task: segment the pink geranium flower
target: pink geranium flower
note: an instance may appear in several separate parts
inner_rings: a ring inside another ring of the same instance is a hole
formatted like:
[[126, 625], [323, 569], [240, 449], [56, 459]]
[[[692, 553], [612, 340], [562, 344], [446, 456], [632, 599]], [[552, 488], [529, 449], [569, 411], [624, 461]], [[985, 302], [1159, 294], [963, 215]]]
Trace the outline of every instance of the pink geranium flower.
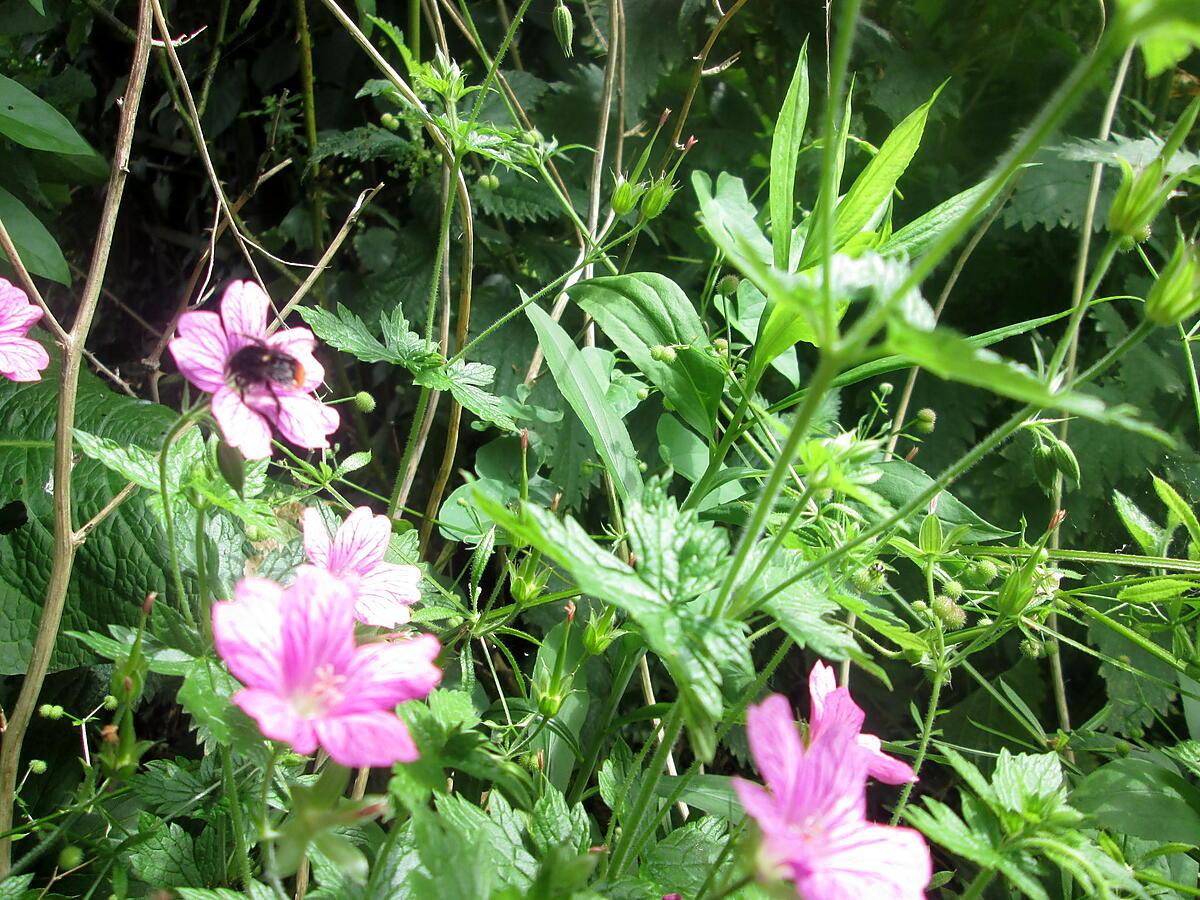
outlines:
[[305, 554], [312, 564], [342, 578], [352, 579], [357, 588], [357, 601], [354, 608], [356, 617], [366, 624], [390, 628], [410, 621], [410, 606], [420, 599], [419, 585], [421, 574], [417, 566], [393, 564], [383, 561], [392, 535], [391, 520], [385, 515], [375, 515], [365, 506], [354, 510], [339, 527], [332, 541], [318, 510], [310, 507], [304, 511], [303, 526]]
[[762, 832], [761, 859], [765, 867], [792, 880], [799, 895], [807, 900], [862, 900], [867, 897], [894, 900], [919, 900], [931, 876], [931, 857], [925, 840], [916, 830], [873, 824], [865, 818], [866, 753], [853, 752], [855, 731], [847, 722], [831, 722], [805, 747], [796, 728], [788, 701], [781, 695], [773, 695], [747, 711], [747, 732], [752, 755], [767, 788], [735, 777], [733, 783], [741, 804]]
[[917, 781], [917, 777], [912, 768], [902, 761], [883, 753], [880, 737], [860, 732], [866, 714], [853, 700], [847, 688], [839, 688], [832, 668], [818, 659], [810, 673], [809, 688], [811, 707], [809, 726], [814, 740], [826, 729], [845, 724], [852, 729], [857, 745], [864, 751], [867, 758], [867, 773], [883, 783], [898, 784]]
[[324, 370], [313, 355], [316, 340], [308, 328], [286, 328], [273, 335], [266, 334], [271, 301], [254, 281], [235, 281], [224, 291], [220, 315], [210, 311], [192, 311], [181, 316], [177, 335], [168, 345], [181, 373], [197, 388], [212, 393], [212, 412], [227, 443], [239, 449], [248, 460], [265, 458], [271, 455], [271, 426], [275, 427], [284, 438], [301, 447], [320, 450], [329, 446], [327, 436], [339, 426], [338, 412], [311, 396], [324, 380]]
[[438, 640], [429, 634], [405, 640], [355, 646], [353, 611], [354, 595], [351, 585], [314, 567], [300, 568], [296, 581], [286, 589], [266, 579], [245, 578], [236, 585], [235, 600], [213, 604], [213, 630], [217, 651], [244, 686], [232, 700], [256, 721], [265, 737], [289, 743], [296, 752], [309, 755], [320, 745], [336, 763], [350, 767], [377, 767], [416, 760], [418, 753], [407, 728], [394, 709], [401, 702], [426, 697], [442, 676], [433, 662], [440, 650]]
[[27, 294], [4, 278], [0, 278], [0, 374], [13, 381], [22, 382], [40, 381], [42, 372], [49, 364], [49, 355], [40, 343], [27, 337], [28, 331], [42, 318], [43, 310], [29, 302]]

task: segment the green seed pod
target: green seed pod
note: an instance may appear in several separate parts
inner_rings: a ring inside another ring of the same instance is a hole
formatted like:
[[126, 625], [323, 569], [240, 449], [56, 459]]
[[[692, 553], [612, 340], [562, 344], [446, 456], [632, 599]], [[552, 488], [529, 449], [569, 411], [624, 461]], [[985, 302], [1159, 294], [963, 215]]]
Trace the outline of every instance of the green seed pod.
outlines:
[[656, 180], [648, 189], [642, 202], [641, 209], [643, 216], [648, 220], [653, 220], [662, 214], [667, 208], [676, 192], [677, 188], [667, 180]]
[[1079, 485], [1081, 476], [1079, 464], [1073, 450], [1065, 441], [1057, 440], [1052, 447], [1053, 460], [1057, 471], [1061, 473], [1063, 478], [1075, 485]]
[[228, 485], [232, 488], [239, 497], [244, 497], [245, 475], [245, 459], [240, 451], [220, 439], [217, 444], [216, 457], [218, 469]]
[[640, 401], [644, 401], [649, 398], [650, 392], [648, 388], [642, 387], [637, 390], [636, 394], [636, 398]]
[[1026, 638], [1021, 641], [1019, 645], [1019, 649], [1022, 655], [1030, 659], [1037, 659], [1044, 655], [1044, 646], [1041, 642]]
[[106, 710], [111, 711], [116, 710], [119, 705], [118, 699], [113, 694], [106, 694], [103, 699], [103, 705]]
[[1040, 440], [1034, 447], [1032, 462], [1034, 474], [1038, 483], [1044, 490], [1048, 491], [1052, 489], [1057, 471], [1057, 466], [1053, 449]]
[[957, 631], [965, 625], [967, 616], [966, 611], [957, 603], [946, 595], [937, 595], [932, 602], [932, 608], [934, 613], [948, 631]]
[[356, 407], [360, 412], [367, 413], [373, 412], [376, 408], [376, 402], [374, 397], [369, 393], [365, 391], [360, 391], [355, 396], [354, 402]]
[[623, 216], [633, 211], [646, 190], [646, 184], [642, 182], [631, 182], [621, 175], [617, 180], [610, 202], [614, 215]]
[[1171, 257], [1152, 287], [1144, 305], [1144, 314], [1147, 320], [1158, 326], [1171, 326], [1196, 313], [1200, 308], [1200, 263], [1195, 248], [1180, 240]]
[[729, 355], [729, 343], [727, 339], [722, 337], [718, 337], [713, 339], [712, 343], [713, 347], [720, 356], [725, 357]]
[[81, 865], [84, 859], [84, 854], [82, 849], [77, 846], [72, 845], [68, 845], [61, 848], [58, 858], [58, 865], [61, 870], [69, 870], [74, 869]]
[[536, 129], [532, 129], [522, 132], [520, 137], [521, 141], [528, 146], [539, 146], [543, 141], [543, 137], [540, 131]]
[[569, 58], [573, 56], [572, 40], [573, 36], [573, 20], [570, 12], [561, 0], [559, 0], [552, 14], [552, 22], [554, 33], [565, 56]]
[[676, 351], [673, 347], [661, 345], [656, 345], [651, 348], [651, 358], [660, 362], [673, 363], [677, 357]]
[[865, 566], [854, 571], [850, 577], [850, 581], [855, 590], [862, 594], [868, 594], [872, 592], [875, 585], [875, 579], [873, 574], [870, 569]]
[[380, 121], [383, 126], [389, 130], [396, 131], [400, 126], [400, 121], [394, 114], [390, 113], [385, 113], [380, 117]]
[[47, 764], [44, 760], [38, 759], [31, 759], [29, 762], [29, 770], [32, 774], [37, 775], [44, 774], [47, 770]]
[[925, 434], [929, 434], [933, 433], [936, 427], [937, 415], [933, 409], [929, 408], [922, 408], [916, 415], [916, 430], [920, 433]]
[[1143, 242], [1149, 237], [1150, 226], [1168, 197], [1170, 189], [1163, 179], [1163, 161], [1160, 156], [1136, 173], [1130, 164], [1123, 159], [1117, 158], [1123, 170], [1122, 182], [1111, 204], [1107, 224], [1111, 232], [1132, 242]]
[[51, 704], [43, 704], [38, 707], [38, 715], [44, 718], [51, 718], [53, 707]]
[[737, 290], [740, 284], [740, 279], [736, 274], [728, 273], [721, 278], [717, 283], [716, 290], [719, 295], [726, 297], [732, 296]]
[[943, 583], [942, 590], [945, 595], [956, 601], [962, 597], [964, 590], [962, 583], [954, 579], [950, 579]]

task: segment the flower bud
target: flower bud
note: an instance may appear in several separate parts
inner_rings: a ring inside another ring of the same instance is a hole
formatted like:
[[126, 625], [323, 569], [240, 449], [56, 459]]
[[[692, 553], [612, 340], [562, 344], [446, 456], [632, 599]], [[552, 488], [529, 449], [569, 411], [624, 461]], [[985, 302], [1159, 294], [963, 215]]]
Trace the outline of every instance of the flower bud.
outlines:
[[713, 339], [712, 344], [714, 348], [720, 356], [725, 357], [729, 355], [729, 343], [727, 339], [723, 337], [718, 337]]
[[641, 209], [643, 216], [648, 220], [652, 220], [658, 217], [666, 210], [677, 190], [675, 186], [666, 179], [655, 181], [648, 189], [642, 202]]
[[38, 759], [31, 759], [29, 762], [29, 770], [32, 774], [37, 775], [44, 774], [47, 770], [47, 764], [44, 760]]
[[677, 357], [676, 351], [672, 346], [656, 345], [651, 348], [651, 358], [657, 361], [671, 363], [675, 361]]
[[1034, 448], [1032, 457], [1033, 469], [1036, 481], [1044, 490], [1048, 491], [1052, 489], [1057, 471], [1053, 448], [1039, 439]]
[[728, 273], [721, 278], [717, 283], [716, 288], [717, 293], [722, 296], [727, 297], [731, 296], [735, 294], [740, 284], [740, 279], [736, 274]]
[[1163, 162], [1160, 156], [1136, 173], [1127, 161], [1117, 158], [1123, 170], [1122, 182], [1111, 204], [1108, 219], [1108, 228], [1115, 234], [1133, 242], [1142, 242], [1149, 237], [1151, 224], [1169, 195], [1169, 187], [1163, 182]]
[[361, 391], [355, 394], [354, 402], [357, 409], [363, 413], [372, 413], [376, 408], [376, 402], [374, 397], [369, 393], [365, 391]]
[[948, 631], [956, 631], [962, 628], [966, 622], [966, 611], [957, 603], [946, 595], [937, 595], [932, 602], [932, 608], [934, 613]]
[[216, 458], [218, 469], [226, 482], [239, 497], [243, 496], [245, 483], [245, 459], [241, 451], [226, 443], [224, 439], [220, 439], [217, 444], [216, 453]]
[[944, 538], [940, 520], [934, 515], [930, 514], [925, 517], [919, 529], [918, 542], [920, 548], [924, 553], [933, 555], [942, 551]]
[[1066, 442], [1057, 439], [1052, 448], [1053, 458], [1056, 469], [1062, 475], [1064, 479], [1076, 485], [1080, 484], [1081, 474], [1079, 464], [1073, 451]]
[[1200, 263], [1195, 248], [1180, 240], [1167, 264], [1152, 287], [1145, 303], [1144, 313], [1148, 321], [1158, 326], [1169, 326], [1177, 323], [1200, 310]]
[[394, 131], [398, 130], [400, 123], [399, 119], [393, 114], [389, 112], [384, 114], [380, 117], [380, 121], [383, 126], [389, 130]]
[[922, 408], [916, 415], [916, 430], [920, 433], [925, 434], [929, 434], [933, 433], [936, 427], [937, 415], [933, 409], [929, 408]]
[[523, 143], [529, 146], [540, 146], [543, 141], [543, 136], [539, 130], [535, 129], [530, 129], [521, 133], [520, 138]]
[[649, 398], [650, 394], [649, 388], [642, 387], [637, 390], [636, 395], [637, 400], [644, 401]]
[[646, 190], [646, 184], [642, 182], [631, 182], [622, 175], [619, 175], [610, 201], [613, 212], [618, 216], [623, 216], [633, 211]]
[[625, 632], [615, 626], [616, 608], [611, 606], [606, 606], [603, 612], [597, 617], [590, 617], [584, 632], [583, 639], [584, 648], [590, 655], [599, 656], [603, 654], [617, 637]]
[[561, 0], [558, 1], [552, 15], [553, 30], [564, 55], [569, 58], [573, 55], [572, 39], [573, 35], [573, 20], [570, 12]]
[[894, 385], [890, 382], [882, 382], [878, 388], [878, 393], [881, 398], [887, 398], [894, 390]]

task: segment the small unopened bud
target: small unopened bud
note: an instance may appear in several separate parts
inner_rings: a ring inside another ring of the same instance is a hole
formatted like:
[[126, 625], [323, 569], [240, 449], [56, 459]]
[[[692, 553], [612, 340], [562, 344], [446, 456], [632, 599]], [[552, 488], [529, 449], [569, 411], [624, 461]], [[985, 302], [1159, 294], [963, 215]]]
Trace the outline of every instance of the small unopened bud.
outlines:
[[543, 137], [540, 131], [536, 128], [522, 132], [520, 138], [523, 143], [529, 146], [539, 146], [543, 141]]
[[113, 711], [117, 709], [119, 705], [118, 699], [113, 694], [106, 694], [103, 699], [102, 704], [105, 709], [109, 711]]
[[105, 724], [100, 730], [102, 741], [109, 744], [117, 744], [119, 740], [119, 731], [117, 726], [113, 724]]
[[355, 394], [354, 402], [357, 409], [363, 413], [372, 413], [376, 408], [376, 401], [372, 394], [365, 391], [361, 391]]
[[149, 616], [151, 612], [153, 605], [157, 598], [157, 592], [151, 591], [146, 594], [143, 602], [142, 609], [143, 615]]
[[881, 398], [886, 398], [894, 391], [894, 385], [890, 382], [882, 382], [878, 388], [878, 393]]
[[636, 398], [640, 401], [644, 401], [649, 398], [650, 394], [649, 388], [642, 387], [637, 390], [636, 394]]
[[718, 337], [713, 339], [712, 343], [714, 348], [720, 356], [729, 356], [729, 343], [727, 339], [722, 337]]
[[1020, 642], [1019, 647], [1021, 654], [1030, 659], [1039, 659], [1044, 653], [1044, 646], [1041, 642], [1029, 638], [1025, 638]]
[[722, 296], [727, 297], [734, 295], [740, 284], [740, 277], [732, 273], [727, 273], [716, 283], [716, 292]]
[[942, 590], [945, 595], [956, 601], [962, 597], [964, 590], [964, 586], [957, 580], [951, 579], [943, 583]]
[[642, 182], [631, 182], [622, 175], [617, 179], [610, 202], [613, 212], [618, 216], [623, 216], [633, 211], [646, 190], [646, 184]]
[[567, 623], [573, 623], [576, 612], [576, 603], [572, 600], [565, 605], [564, 610], [566, 614]]
[[934, 613], [948, 631], [956, 631], [962, 628], [966, 622], [966, 611], [956, 602], [946, 595], [938, 595], [933, 599], [932, 608]]
[[485, 173], [478, 178], [477, 183], [481, 189], [489, 192], [497, 190], [500, 182], [498, 176], [494, 174]]
[[929, 607], [928, 603], [923, 600], [918, 600], [913, 602], [912, 607], [914, 611], [921, 613], [927, 611]]
[[1065, 441], [1057, 440], [1052, 447], [1053, 458], [1056, 469], [1069, 482], [1076, 485], [1080, 484], [1081, 476], [1079, 463], [1071, 447]]
[[1123, 171], [1122, 182], [1111, 204], [1108, 219], [1108, 227], [1114, 234], [1131, 242], [1142, 242], [1149, 238], [1151, 224], [1169, 195], [1170, 190], [1169, 183], [1163, 180], [1164, 161], [1158, 157], [1136, 172], [1126, 160], [1118, 159]]
[[384, 114], [380, 117], [380, 121], [383, 126], [389, 130], [396, 131], [400, 126], [400, 120], [393, 114], [389, 112]]
[[42, 714], [47, 718], [53, 720], [60, 720], [65, 714], [65, 709], [60, 705], [50, 705], [48, 709]]
[[684, 153], [688, 152], [698, 143], [698, 139], [692, 134], [687, 140], [682, 148]]
[[669, 107], [664, 109], [660, 116], [658, 127], [662, 128], [670, 117], [672, 111]]
[[29, 770], [32, 774], [37, 775], [44, 774], [47, 770], [47, 764], [44, 760], [38, 759], [31, 759], [29, 762]]
[[554, 32], [564, 56], [569, 57], [573, 56], [573, 48], [572, 44], [573, 34], [573, 19], [570, 11], [561, 0], [558, 0], [552, 15], [552, 23]]
[[1144, 307], [1144, 313], [1147, 320], [1158, 326], [1171, 326], [1193, 315], [1200, 309], [1200, 264], [1195, 247], [1187, 245], [1181, 241], [1177, 245], [1171, 257], [1151, 288]]
[[675, 361], [677, 357], [676, 351], [672, 346], [656, 345], [651, 348], [651, 358], [657, 361], [670, 363]]
[[647, 191], [642, 202], [641, 209], [643, 216], [648, 220], [653, 220], [662, 214], [666, 209], [675, 195], [677, 189], [669, 180], [663, 179], [654, 182]]
[[933, 433], [936, 427], [937, 415], [933, 409], [929, 408], [922, 408], [916, 415], [916, 430], [921, 433], [925, 434], [929, 434]]

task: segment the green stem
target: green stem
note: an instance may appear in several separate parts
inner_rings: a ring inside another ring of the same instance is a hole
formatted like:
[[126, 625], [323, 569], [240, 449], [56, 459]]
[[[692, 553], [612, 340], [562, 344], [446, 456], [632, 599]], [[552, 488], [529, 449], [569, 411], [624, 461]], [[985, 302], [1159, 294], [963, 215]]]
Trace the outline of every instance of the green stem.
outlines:
[[421, 386], [417, 406], [412, 417], [410, 431], [395, 478], [388, 507], [388, 516], [394, 518], [400, 503], [400, 496], [410, 460], [415, 450], [419, 437], [421, 426], [430, 398], [430, 389], [426, 386]]
[[1048, 375], [1051, 380], [1057, 375], [1074, 342], [1084, 315], [1087, 311], [1091, 301], [1108, 271], [1120, 245], [1118, 239], [1110, 238], [1101, 253], [1079, 303], [1075, 304], [1065, 332], [1058, 344], [1048, 366]]
[[232, 763], [232, 754], [228, 745], [223, 744], [219, 746], [226, 796], [230, 804], [230, 812], [243, 888], [249, 891], [253, 882], [253, 872], [249, 847], [244, 829], [240, 798]]
[[682, 505], [685, 510], [693, 507], [701, 502], [711, 489], [711, 485], [719, 473], [726, 457], [741, 432], [740, 425], [750, 407], [758, 378], [753, 372], [748, 372], [745, 383], [742, 387], [742, 396], [729, 421], [716, 448], [711, 452], [708, 464], [700, 478], [695, 483]]
[[472, 111], [468, 130], [474, 127], [483, 104], [486, 99], [499, 66], [515, 36], [516, 31], [533, 0], [523, 0], [513, 16], [500, 47], [489, 64], [488, 70]]
[[960, 900], [976, 900], [983, 895], [984, 891], [991, 882], [996, 874], [994, 869], [988, 868], [980, 871], [972, 881], [965, 892], [961, 895]]
[[580, 801], [598, 761], [608, 731], [640, 658], [645, 652], [644, 647], [624, 655], [614, 674], [608, 697], [602, 710], [593, 736], [583, 757], [584, 762], [577, 771], [575, 780], [567, 794], [567, 803], [571, 806]]
[[171, 566], [172, 582], [179, 608], [189, 626], [194, 628], [197, 624], [187, 598], [178, 557], [173, 513], [168, 482], [168, 459], [170, 448], [180, 433], [192, 423], [195, 414], [190, 412], [182, 415], [172, 427], [165, 437], [159, 456], [159, 482], [160, 494], [163, 506], [163, 513], [169, 561]]
[[420, 62], [421, 10], [421, 0], [409, 0], [408, 11], [408, 26], [407, 41], [410, 52], [415, 61]]
[[[920, 742], [913, 766], [914, 775], [918, 775], [926, 757], [933, 729], [934, 721], [938, 708], [945, 674], [939, 663], [939, 667], [934, 673], [930, 698], [922, 725]], [[914, 782], [908, 782], [903, 787], [896, 807], [889, 823], [894, 826], [898, 823], [912, 791]]]
[[[652, 828], [653, 823], [647, 827], [642, 824], [647, 810], [656, 797], [656, 790], [665, 765], [666, 759], [682, 729], [683, 721], [683, 710], [682, 701], [676, 701], [662, 726], [661, 739], [643, 775], [641, 786], [631, 811], [623, 819], [629, 826], [624, 830], [610, 859], [607, 876], [611, 880], [617, 880], [633, 857], [632, 849], [638, 836]], [[654, 741], [656, 736], [652, 733], [647, 741]]]

